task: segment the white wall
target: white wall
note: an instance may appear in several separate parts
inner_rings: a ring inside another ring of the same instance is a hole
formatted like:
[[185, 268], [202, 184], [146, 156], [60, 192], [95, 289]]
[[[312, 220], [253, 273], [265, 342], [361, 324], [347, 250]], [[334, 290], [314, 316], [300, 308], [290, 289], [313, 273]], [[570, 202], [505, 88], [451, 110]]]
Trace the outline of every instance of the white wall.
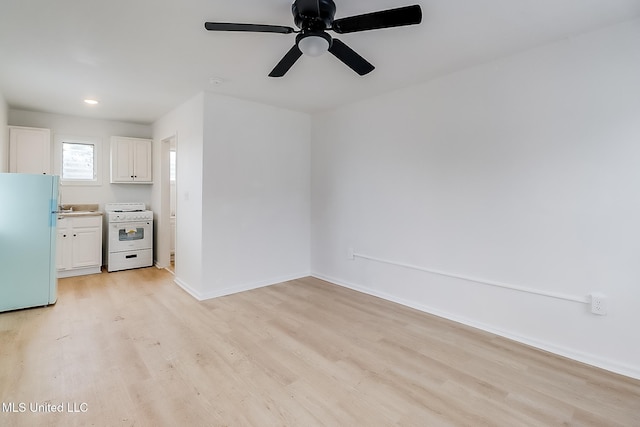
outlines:
[[[211, 297], [306, 276], [310, 273], [310, 115], [212, 94], [207, 94], [205, 101], [205, 118], [203, 224], [205, 279], [205, 296]], [[182, 211], [178, 205], [178, 217], [180, 221]]]
[[154, 146], [154, 181], [159, 185], [154, 185], [153, 196], [153, 204], [156, 217], [156, 228], [159, 232], [156, 240], [159, 266], [166, 267], [169, 262], [169, 208], [168, 169], [162, 167], [162, 162], [168, 164], [168, 147], [163, 147], [163, 140], [176, 135], [177, 157], [177, 233], [178, 239], [176, 243], [176, 282], [196, 297], [203, 294], [203, 259], [202, 255], [203, 237], [203, 156], [204, 126], [204, 94], [200, 93], [158, 120], [153, 124]]
[[47, 128], [51, 130], [52, 138], [52, 158], [55, 154], [54, 140], [56, 135], [87, 137], [97, 137], [102, 145], [100, 166], [101, 186], [83, 186], [65, 185], [61, 187], [61, 203], [66, 204], [99, 204], [102, 210], [105, 203], [118, 202], [143, 202], [150, 206], [151, 200], [151, 185], [110, 184], [110, 136], [121, 136], [145, 138], [151, 138], [151, 126], [122, 122], [92, 119], [63, 115], [10, 109], [8, 116], [8, 125]]
[[[315, 116], [313, 121], [312, 162], [312, 272], [317, 276], [526, 342], [570, 357], [640, 378], [640, 344], [636, 329], [640, 322], [640, 261], [640, 166], [640, 48], [640, 25], [635, 21], [462, 71], [431, 82]], [[610, 314], [601, 317], [590, 314], [588, 305], [483, 285], [363, 259], [347, 260], [349, 246], [358, 253], [458, 274], [585, 298], [593, 290], [609, 295]]]
[[[198, 299], [211, 298], [309, 275], [310, 225], [310, 119], [308, 115], [208, 93], [201, 93], [156, 122], [154, 126], [155, 148], [165, 139], [176, 135], [177, 157], [177, 234], [175, 270], [177, 283]], [[153, 206], [161, 206], [159, 222], [168, 227], [157, 237], [163, 253], [168, 253], [169, 190], [154, 188]], [[154, 167], [167, 159], [154, 158]]]
[[1, 92], [0, 92], [0, 173], [7, 172], [9, 171], [8, 158], [9, 160], [9, 146], [8, 127], [7, 129], [8, 121], [8, 107]]

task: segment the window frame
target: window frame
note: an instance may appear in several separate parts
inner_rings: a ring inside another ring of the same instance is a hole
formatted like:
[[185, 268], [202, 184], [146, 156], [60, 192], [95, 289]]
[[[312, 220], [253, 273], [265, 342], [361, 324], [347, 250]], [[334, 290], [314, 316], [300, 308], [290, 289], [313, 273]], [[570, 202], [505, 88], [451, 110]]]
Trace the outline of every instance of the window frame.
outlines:
[[[55, 141], [55, 151], [56, 155], [55, 164], [55, 173], [60, 176], [60, 184], [66, 186], [102, 186], [101, 168], [102, 156], [102, 140], [98, 137], [63, 135], [56, 135], [54, 139]], [[81, 179], [64, 179], [62, 174], [63, 170], [63, 143], [79, 144], [88, 145], [93, 145], [94, 159], [94, 178], [85, 180]]]

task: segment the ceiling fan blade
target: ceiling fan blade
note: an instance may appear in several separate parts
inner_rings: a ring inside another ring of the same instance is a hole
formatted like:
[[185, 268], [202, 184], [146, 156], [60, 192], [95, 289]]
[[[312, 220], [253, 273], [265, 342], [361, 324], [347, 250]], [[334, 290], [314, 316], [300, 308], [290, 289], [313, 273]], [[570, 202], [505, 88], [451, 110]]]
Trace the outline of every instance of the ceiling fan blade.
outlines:
[[295, 2], [298, 11], [301, 15], [309, 17], [316, 17], [320, 16], [320, 9], [319, 0], [296, 0]]
[[286, 34], [293, 33], [294, 29], [290, 27], [284, 26], [253, 24], [227, 23], [212, 22], [205, 22], [205, 28], [210, 31], [225, 31], [248, 32], [256, 32], [277, 33]]
[[361, 76], [365, 75], [374, 70], [375, 67], [341, 41], [334, 38], [331, 46], [328, 51], [331, 53]]
[[333, 22], [332, 27], [333, 31], [340, 34], [378, 29], [418, 24], [422, 21], [422, 12], [419, 4], [410, 6], [376, 12], [360, 15], [338, 19]]
[[302, 52], [300, 50], [297, 45], [294, 45], [281, 60], [271, 72], [268, 77], [281, 77], [285, 75], [298, 59], [302, 56]]

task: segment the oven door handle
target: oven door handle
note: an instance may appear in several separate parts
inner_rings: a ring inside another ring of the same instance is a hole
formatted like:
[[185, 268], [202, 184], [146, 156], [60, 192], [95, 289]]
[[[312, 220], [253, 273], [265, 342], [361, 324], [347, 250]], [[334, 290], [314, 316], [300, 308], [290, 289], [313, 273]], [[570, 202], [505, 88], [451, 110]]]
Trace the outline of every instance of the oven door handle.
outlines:
[[151, 225], [151, 224], [150, 220], [149, 222], [126, 222], [112, 223], [112, 227], [115, 228], [143, 228]]

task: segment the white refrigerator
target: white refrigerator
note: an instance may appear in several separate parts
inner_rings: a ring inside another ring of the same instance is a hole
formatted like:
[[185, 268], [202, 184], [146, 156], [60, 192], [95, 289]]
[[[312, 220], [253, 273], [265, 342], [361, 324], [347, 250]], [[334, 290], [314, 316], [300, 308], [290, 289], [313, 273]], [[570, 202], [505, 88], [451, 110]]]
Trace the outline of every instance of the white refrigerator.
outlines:
[[56, 252], [56, 230], [59, 182], [58, 176], [28, 174], [0, 173], [0, 312], [31, 307], [44, 306], [55, 303], [57, 296]]

